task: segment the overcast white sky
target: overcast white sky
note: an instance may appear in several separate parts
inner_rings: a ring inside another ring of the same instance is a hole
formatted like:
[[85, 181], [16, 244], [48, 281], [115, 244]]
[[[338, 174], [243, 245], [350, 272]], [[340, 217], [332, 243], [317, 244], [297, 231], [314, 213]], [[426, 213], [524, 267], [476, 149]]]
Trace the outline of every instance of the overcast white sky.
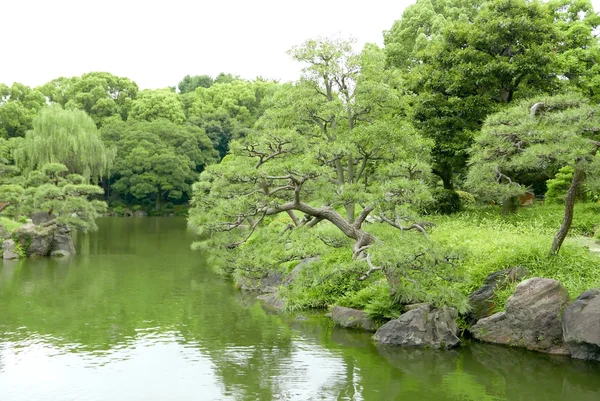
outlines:
[[[3, 37], [0, 48], [0, 82], [10, 84], [15, 81], [35, 87], [59, 76], [72, 76], [94, 71], [106, 71], [133, 79], [142, 88], [159, 88], [175, 85], [187, 74], [204, 74], [215, 75], [223, 71], [251, 79], [260, 76], [288, 81], [298, 78], [300, 67], [285, 53], [289, 48], [313, 37], [338, 35], [355, 37], [361, 45], [366, 42], [382, 43], [382, 32], [390, 28], [395, 20], [400, 18], [404, 9], [417, 0], [304, 0], [300, 1], [264, 0], [159, 0], [0, 0], [0, 21]], [[600, 0], [593, 0], [595, 10], [599, 10]]]

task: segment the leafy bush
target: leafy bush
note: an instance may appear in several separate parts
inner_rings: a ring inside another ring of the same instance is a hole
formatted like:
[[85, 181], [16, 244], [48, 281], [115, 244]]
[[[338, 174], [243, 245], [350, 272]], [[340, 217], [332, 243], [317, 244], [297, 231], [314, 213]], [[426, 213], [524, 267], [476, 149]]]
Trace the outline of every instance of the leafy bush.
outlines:
[[459, 195], [455, 191], [439, 188], [438, 188], [434, 190], [433, 189], [432, 194], [433, 200], [427, 208], [427, 213], [436, 213], [446, 215], [448, 215], [459, 212], [461, 209], [461, 200]]
[[470, 193], [465, 191], [457, 190], [456, 193], [459, 197], [460, 198], [461, 206], [468, 206], [473, 205], [477, 202], [476, 201], [475, 197]]
[[560, 169], [553, 179], [548, 180], [547, 183], [546, 202], [554, 204], [563, 204], [574, 173], [573, 167], [569, 166], [565, 166]]

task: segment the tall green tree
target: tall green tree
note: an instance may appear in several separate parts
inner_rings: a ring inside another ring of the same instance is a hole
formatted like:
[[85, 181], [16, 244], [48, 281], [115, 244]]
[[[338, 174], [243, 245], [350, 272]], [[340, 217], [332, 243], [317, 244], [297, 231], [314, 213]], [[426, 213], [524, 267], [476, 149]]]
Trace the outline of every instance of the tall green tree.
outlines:
[[216, 83], [209, 88], [199, 87], [194, 92], [183, 95], [187, 110], [188, 121], [202, 128], [212, 140], [215, 147], [223, 157], [228, 149], [228, 145], [231, 140], [244, 137], [251, 129], [267, 107], [269, 100], [277, 89], [279, 85], [273, 82], [260, 80], [250, 81], [235, 80], [227, 83]]
[[16, 165], [26, 172], [32, 171], [40, 168], [47, 163], [60, 163], [65, 165], [70, 173], [79, 174], [83, 176], [88, 180], [98, 181], [101, 177], [108, 173], [113, 161], [114, 151], [106, 148], [101, 139], [100, 134], [94, 122], [83, 110], [65, 110], [59, 105], [43, 108], [33, 122], [33, 129], [27, 133], [22, 145], [14, 154]]
[[[445, 2], [435, 3], [421, 2], [418, 13], [407, 9], [406, 14], [409, 19], [406, 23], [398, 22], [385, 38], [389, 62], [406, 73], [408, 88], [418, 95], [410, 99], [413, 106], [413, 123], [427, 136], [434, 140], [434, 170], [442, 179], [446, 188], [452, 188], [456, 180], [454, 174], [464, 172], [467, 158], [465, 151], [487, 115], [496, 111], [514, 99], [525, 98], [542, 93], [555, 93], [565, 86], [578, 81], [590, 82], [581, 69], [568, 71], [568, 61], [576, 54], [585, 53], [590, 65], [594, 63], [587, 48], [596, 41], [592, 34], [596, 21], [592, 11], [585, 17], [572, 18], [574, 12], [566, 11], [571, 7], [581, 10], [586, 8], [572, 5], [587, 2], [563, 1], [561, 5], [522, 0], [490, 0], [481, 3], [474, 2], [470, 12], [464, 2], [448, 8]], [[430, 23], [424, 22], [428, 15], [434, 16]], [[575, 32], [580, 39], [569, 39]]]
[[218, 156], [210, 140], [202, 130], [192, 125], [181, 126], [164, 119], [159, 119], [151, 122], [143, 121], [133, 121], [113, 123], [104, 127], [102, 132], [104, 141], [117, 149], [117, 154], [112, 173], [112, 189], [123, 198], [133, 197], [139, 201], [146, 198], [155, 200], [156, 208], [160, 208], [161, 202], [168, 199], [172, 201], [186, 201], [190, 195], [191, 185], [197, 177], [197, 173], [203, 170], [206, 165], [216, 162]]
[[186, 119], [183, 102], [179, 96], [174, 92], [168, 89], [161, 89], [157, 90], [144, 90], [138, 93], [137, 98], [132, 103], [129, 119], [141, 121], [152, 121], [163, 118], [177, 124], [183, 124]]
[[110, 118], [127, 119], [133, 101], [136, 97], [138, 90], [137, 84], [126, 77], [118, 77], [108, 72], [92, 72], [84, 74], [80, 77], [66, 78], [58, 78], [44, 85], [40, 89], [51, 101], [59, 104], [65, 108], [83, 110], [91, 116], [97, 126], [101, 126], [105, 120]]
[[[286, 86], [273, 100], [273, 105], [259, 121], [257, 131], [238, 141], [232, 141], [230, 153], [217, 165], [209, 166], [195, 185], [193, 208], [190, 213], [190, 224], [198, 229], [208, 247], [244, 252], [242, 245], [258, 231], [285, 217], [292, 232], [308, 232], [317, 225], [329, 224], [350, 240], [354, 258], [369, 264], [371, 268], [364, 278], [381, 269], [372, 264], [368, 251], [376, 243], [376, 237], [364, 228], [365, 220], [371, 215], [383, 222], [402, 229], [401, 220], [412, 216], [410, 210], [430, 196], [424, 182], [428, 174], [428, 144], [395, 114], [397, 98], [391, 84], [383, 78], [385, 56], [379, 48], [369, 47], [361, 54], [354, 53], [348, 41], [326, 40], [310, 40], [291, 51], [292, 56], [305, 64], [304, 77], [298, 84]], [[275, 239], [271, 245], [273, 257], [282, 243]], [[385, 274], [393, 284], [392, 272]], [[360, 205], [360, 212], [355, 212], [355, 205]]]
[[481, 135], [477, 138], [471, 151], [472, 155], [471, 164], [467, 182], [471, 189], [485, 199], [501, 199], [506, 201], [512, 197], [524, 194], [529, 188], [522, 181], [529, 174], [543, 174], [550, 177], [561, 168], [570, 167], [573, 173], [565, 200], [565, 210], [563, 222], [554, 239], [550, 253], [557, 253], [570, 229], [573, 217], [574, 205], [578, 191], [584, 179], [593, 180], [600, 178], [600, 157], [596, 155], [600, 145], [600, 107], [591, 104], [584, 98], [578, 95], [561, 95], [556, 96], [523, 101], [516, 105], [489, 117], [484, 124]]
[[0, 138], [23, 137], [27, 130], [31, 129], [33, 119], [37, 113], [45, 104], [46, 100], [43, 94], [39, 91], [18, 83], [15, 83], [10, 87], [4, 84], [0, 84]]
[[193, 75], [195, 76], [186, 75], [178, 84], [179, 93], [183, 94], [195, 91], [198, 87], [208, 88], [214, 84], [214, 80], [211, 76], [207, 75]]

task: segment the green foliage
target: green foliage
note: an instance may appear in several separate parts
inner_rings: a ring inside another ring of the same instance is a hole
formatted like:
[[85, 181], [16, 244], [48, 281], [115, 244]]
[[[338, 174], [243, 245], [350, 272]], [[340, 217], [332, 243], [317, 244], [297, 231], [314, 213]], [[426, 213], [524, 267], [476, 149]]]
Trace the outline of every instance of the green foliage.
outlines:
[[573, 178], [574, 170], [572, 166], [563, 166], [558, 172], [553, 179], [547, 180], [547, 186], [548, 190], [546, 193], [546, 202], [550, 203], [563, 204], [572, 179]]
[[26, 189], [19, 185], [0, 185], [0, 199], [4, 199], [12, 204], [4, 211], [6, 215], [14, 217], [23, 218], [39, 211], [50, 211], [57, 216], [57, 221], [67, 224], [73, 228], [85, 231], [97, 229], [95, 221], [98, 216], [106, 211], [106, 203], [96, 199], [104, 193], [103, 189], [95, 185], [83, 184], [83, 177], [72, 174], [65, 176], [67, 170], [66, 166], [56, 163], [42, 165], [41, 170], [32, 171], [26, 181]]
[[144, 90], [139, 92], [136, 98], [132, 103], [128, 119], [151, 122], [160, 119], [165, 119], [177, 124], [183, 124], [186, 119], [183, 103], [179, 96], [173, 91], [166, 89], [158, 90]]
[[252, 81], [233, 80], [229, 81], [218, 81], [208, 87], [200, 86], [194, 91], [183, 95], [189, 121], [205, 130], [222, 157], [227, 153], [229, 142], [233, 139], [241, 139], [247, 135], [258, 119], [262, 115], [269, 100], [278, 87], [277, 83], [260, 80]]
[[67, 109], [76, 109], [85, 111], [99, 127], [105, 122], [115, 118], [126, 120], [133, 101], [136, 97], [138, 90], [137, 84], [127, 78], [121, 77], [105, 72], [92, 72], [84, 74], [80, 77], [65, 78], [61, 77], [43, 85], [40, 89], [49, 100], [62, 106]]
[[0, 84], [0, 139], [7, 138], [21, 137], [25, 136], [26, 131], [32, 128], [32, 122], [34, 117], [37, 113], [45, 104], [45, 96], [39, 91], [18, 83], [13, 83], [10, 87], [4, 84]]
[[[600, 110], [597, 106], [589, 104], [587, 100], [577, 95], [561, 95], [552, 97], [528, 100], [488, 117], [480, 135], [473, 146], [471, 163], [472, 167], [467, 178], [467, 185], [483, 199], [505, 199], [525, 193], [528, 188], [527, 183], [531, 176], [543, 177], [566, 166], [583, 168], [591, 176], [597, 175], [598, 158], [593, 156], [595, 147], [593, 139], [598, 128], [598, 119], [594, 118]], [[532, 117], [530, 110], [533, 104], [542, 104], [538, 117]]]
[[195, 91], [195, 89], [199, 87], [208, 88], [213, 85], [214, 81], [213, 78], [207, 75], [196, 75], [194, 76], [186, 75], [178, 85], [179, 92], [182, 94], [191, 92]]
[[437, 188], [432, 191], [432, 196], [433, 200], [427, 210], [429, 213], [450, 214], [456, 213], [460, 211], [462, 207], [461, 198], [456, 191], [441, 188]]
[[522, 0], [466, 0], [457, 2], [444, 0], [421, 0], [406, 9], [402, 17], [384, 37], [388, 62], [405, 73], [407, 86], [414, 94], [407, 99], [412, 105], [411, 115], [414, 124], [424, 135], [436, 141], [433, 150], [434, 170], [444, 181], [444, 187], [451, 189], [456, 180], [455, 173], [464, 173], [467, 162], [467, 150], [486, 116], [500, 109], [503, 104], [547, 92], [553, 93], [564, 87], [577, 88], [587, 95], [597, 96], [598, 75], [592, 71], [596, 71], [599, 57], [598, 42], [593, 33], [600, 20], [588, 0], [553, 1], [548, 3]]
[[[483, 284], [487, 275], [499, 270], [520, 266], [529, 270], [529, 277], [539, 277], [554, 278], [566, 286], [571, 297], [575, 297], [585, 290], [598, 287], [600, 283], [597, 273], [598, 256], [579, 245], [567, 240], [561, 253], [550, 258], [547, 251], [558, 222], [562, 219], [562, 207], [557, 206], [541, 206], [523, 209], [516, 214], [500, 216], [496, 210], [482, 209], [475, 209], [447, 217], [438, 217], [430, 237], [442, 246], [452, 246], [459, 257], [456, 264], [457, 273], [466, 279], [455, 286], [466, 296]], [[578, 234], [589, 233], [588, 229], [592, 229], [600, 211], [598, 205], [586, 204], [577, 206], [574, 225]], [[506, 298], [512, 293], [510, 288], [496, 294], [498, 307], [503, 308]]]
[[114, 156], [113, 150], [106, 148], [93, 121], [85, 112], [78, 110], [64, 110], [59, 106], [55, 105], [41, 110], [38, 116], [33, 120], [33, 130], [28, 132], [22, 146], [15, 151], [15, 160], [17, 165], [26, 172], [34, 171], [49, 163], [59, 163], [65, 165], [69, 172], [82, 175], [88, 180], [98, 180], [110, 170]]
[[471, 206], [475, 204], [476, 200], [474, 196], [470, 193], [465, 191], [455, 190], [456, 194], [458, 195], [460, 199], [461, 205], [466, 206]]
[[394, 301], [390, 294], [390, 289], [385, 280], [379, 280], [371, 282], [365, 287], [355, 292], [349, 292], [337, 300], [336, 304], [342, 306], [366, 311], [368, 316], [378, 322], [381, 322], [399, 317], [402, 312], [401, 306]]
[[117, 149], [117, 155], [112, 171], [112, 189], [123, 198], [150, 199], [154, 200], [157, 210], [163, 200], [187, 200], [191, 190], [191, 185], [197, 177], [197, 173], [203, 170], [206, 165], [216, 161], [217, 155], [210, 140], [202, 130], [190, 125], [180, 126], [163, 118], [150, 122], [142, 121], [114, 122], [103, 127], [102, 134], [104, 141]]
[[11, 233], [22, 225], [23, 224], [8, 218], [0, 216], [0, 223], [7, 229], [9, 233]]

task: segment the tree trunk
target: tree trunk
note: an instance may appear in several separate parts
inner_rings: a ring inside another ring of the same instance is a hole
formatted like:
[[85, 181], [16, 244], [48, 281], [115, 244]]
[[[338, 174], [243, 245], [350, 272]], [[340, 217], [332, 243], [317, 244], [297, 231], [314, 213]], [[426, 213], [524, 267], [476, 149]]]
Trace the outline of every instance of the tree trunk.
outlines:
[[447, 164], [438, 165], [432, 172], [439, 176], [443, 183], [443, 188], [449, 190], [454, 190], [453, 179], [453, 171], [451, 166]]
[[565, 238], [570, 230], [573, 218], [574, 206], [578, 189], [585, 176], [584, 171], [581, 169], [576, 167], [574, 174], [565, 199], [565, 210], [563, 220], [561, 226], [555, 236], [553, 242], [551, 250], [551, 254], [557, 254], [559, 251]]
[[354, 223], [355, 215], [355, 205], [356, 204], [353, 203], [345, 205], [346, 215], [346, 219], [350, 224]]

